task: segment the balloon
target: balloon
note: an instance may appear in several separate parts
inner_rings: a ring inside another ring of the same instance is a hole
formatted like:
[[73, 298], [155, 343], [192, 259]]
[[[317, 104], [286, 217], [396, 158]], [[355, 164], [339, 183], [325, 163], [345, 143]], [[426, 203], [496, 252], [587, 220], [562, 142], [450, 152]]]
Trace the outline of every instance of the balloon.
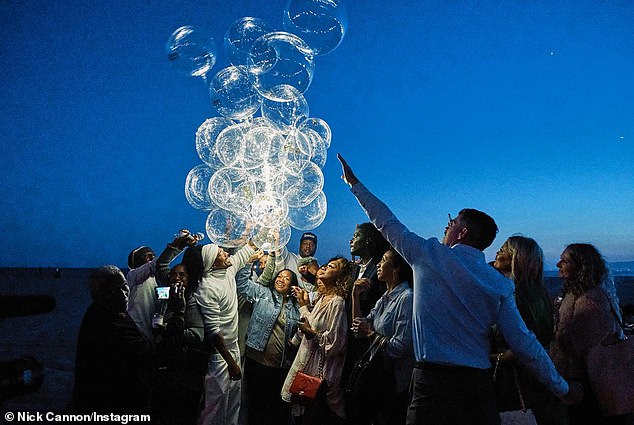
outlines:
[[265, 193], [255, 198], [251, 205], [250, 215], [256, 224], [266, 227], [278, 227], [285, 222], [288, 212], [288, 203], [282, 198], [276, 197], [269, 193]]
[[285, 139], [284, 144], [279, 152], [279, 156], [283, 162], [282, 161], [282, 166], [286, 167], [298, 172], [312, 158], [313, 150], [312, 140], [303, 133], [297, 130], [293, 130]]
[[287, 200], [288, 206], [296, 208], [306, 206], [317, 197], [323, 188], [324, 178], [320, 168], [315, 164], [311, 162], [305, 162], [302, 166], [300, 171], [296, 173], [286, 167], [283, 173], [277, 176], [274, 183], [274, 188], [276, 195]]
[[297, 130], [309, 140], [311, 147], [311, 155], [310, 160], [322, 169], [325, 164], [327, 159], [327, 148], [323, 140], [314, 130], [310, 129], [306, 129], [303, 131]]
[[215, 146], [218, 135], [225, 129], [233, 125], [233, 121], [226, 118], [218, 117], [210, 118], [203, 122], [196, 132], [196, 148], [199, 158], [209, 166], [214, 171], [222, 167], [223, 165], [215, 152]]
[[191, 76], [199, 76], [204, 78], [210, 69], [214, 66], [217, 56], [217, 51], [214, 39], [195, 27], [189, 26], [182, 26], [175, 30], [166, 43], [166, 52], [168, 60], [180, 71]]
[[254, 77], [254, 86], [262, 96], [267, 97], [272, 96], [271, 90], [275, 87], [281, 85], [289, 85], [295, 88], [301, 93], [307, 90], [312, 80], [314, 71], [314, 57], [311, 49], [305, 44], [303, 40], [295, 35], [284, 32], [271, 32], [263, 35], [254, 42], [249, 55], [247, 66], [248, 70]]
[[253, 232], [252, 237], [253, 243], [260, 248], [267, 251], [273, 251], [281, 249], [289, 242], [291, 235], [291, 230], [289, 224], [283, 224], [282, 226], [271, 228], [257, 225]]
[[315, 131], [323, 140], [327, 148], [329, 148], [331, 144], [331, 130], [329, 126], [323, 119], [317, 118], [308, 118], [301, 122], [298, 127], [300, 130], [304, 131], [309, 129]]
[[212, 201], [216, 203], [219, 207], [242, 214], [247, 214], [251, 203], [256, 193], [256, 187], [254, 182], [249, 179], [248, 173], [241, 169], [226, 167], [218, 170], [211, 176], [208, 186], [208, 194]]
[[[188, 202], [195, 208], [209, 211], [206, 224], [207, 234], [214, 243], [229, 247], [242, 246], [250, 234], [256, 244], [267, 250], [281, 249], [291, 238], [291, 225], [301, 230], [315, 229], [326, 218], [327, 202], [323, 191], [324, 179], [322, 169], [327, 161], [327, 150], [331, 143], [331, 131], [325, 120], [309, 117], [309, 107], [304, 94], [313, 80], [315, 55], [325, 54], [337, 47], [346, 32], [347, 16], [341, 0], [288, 0], [284, 14], [284, 25], [290, 32], [276, 31], [259, 18], [245, 17], [234, 22], [224, 34], [224, 49], [232, 64], [213, 74], [208, 89], [211, 102], [220, 116], [207, 119], [198, 128], [196, 134], [196, 151], [203, 163], [193, 168], [187, 175], [185, 192]], [[176, 67], [190, 75], [206, 78], [216, 61], [217, 54], [213, 40], [192, 26], [183, 26], [174, 32], [166, 46], [168, 58]], [[255, 116], [259, 109], [261, 116]]]
[[347, 30], [347, 13], [342, 0], [289, 0], [283, 13], [283, 26], [285, 30], [301, 37], [310, 47], [316, 55], [324, 55], [334, 50], [341, 42]]
[[273, 156], [274, 162], [277, 158], [278, 146], [282, 145], [284, 137], [280, 132], [273, 128], [263, 125], [253, 125], [247, 132], [244, 137], [244, 153], [241, 164], [245, 169], [251, 169], [260, 167], [269, 162], [268, 159], [272, 150], [275, 151]]
[[298, 90], [291, 86], [287, 85], [280, 85], [272, 88], [270, 92], [271, 96], [262, 99], [262, 116], [266, 118], [276, 128], [282, 131], [286, 131], [308, 118], [309, 112], [308, 104], [304, 96]]
[[254, 115], [260, 106], [260, 97], [257, 91], [253, 88], [246, 70], [243, 66], [238, 67], [230, 66], [219, 71], [214, 77], [211, 82], [209, 91], [212, 104], [222, 116], [236, 120], [242, 120]]
[[226, 32], [224, 36], [224, 43], [225, 51], [231, 63], [236, 66], [241, 65], [247, 65], [247, 58], [256, 39], [265, 34], [273, 31], [273, 28], [259, 18], [249, 17], [243, 17], [232, 24]]
[[230, 248], [242, 246], [247, 241], [250, 225], [248, 221], [245, 217], [229, 211], [220, 208], [216, 208], [209, 213], [206, 222], [206, 232], [212, 242], [222, 246]]
[[192, 207], [202, 210], [209, 210], [213, 208], [213, 203], [208, 193], [208, 185], [213, 172], [206, 164], [200, 164], [191, 169], [186, 177], [185, 190], [185, 197]]
[[215, 154], [225, 166], [230, 167], [240, 162], [242, 158], [244, 150], [244, 138], [246, 131], [250, 126], [247, 124], [235, 124], [223, 130], [217, 137], [215, 148]]
[[316, 198], [307, 205], [303, 207], [295, 208], [289, 208], [288, 213], [288, 221], [290, 225], [299, 230], [311, 230], [319, 226], [325, 218], [327, 209], [327, 203], [325, 195], [323, 191], [321, 191]]

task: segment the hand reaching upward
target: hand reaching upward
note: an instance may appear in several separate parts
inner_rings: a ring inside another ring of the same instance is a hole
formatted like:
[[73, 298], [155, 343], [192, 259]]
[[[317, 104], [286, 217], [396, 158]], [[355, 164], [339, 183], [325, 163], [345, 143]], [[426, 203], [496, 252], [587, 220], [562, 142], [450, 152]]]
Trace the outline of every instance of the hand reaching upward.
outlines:
[[340, 154], [336, 154], [338, 159], [342, 165], [342, 174], [343, 172], [342, 178], [346, 184], [347, 184], [351, 187], [358, 183], [359, 181], [354, 174], [351, 168]]

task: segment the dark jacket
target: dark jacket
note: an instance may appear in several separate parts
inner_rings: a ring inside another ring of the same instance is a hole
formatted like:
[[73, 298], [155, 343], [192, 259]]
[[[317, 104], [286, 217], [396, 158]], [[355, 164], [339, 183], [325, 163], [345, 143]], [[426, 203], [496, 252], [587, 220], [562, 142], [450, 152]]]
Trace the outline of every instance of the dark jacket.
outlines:
[[75, 366], [75, 383], [73, 391], [74, 408], [79, 411], [120, 412], [140, 413], [148, 411], [151, 391], [151, 375], [155, 366], [167, 363], [181, 346], [183, 331], [183, 318], [175, 316], [169, 321], [162, 342], [156, 346], [141, 333], [127, 313], [112, 313], [93, 303], [88, 309], [82, 321], [78, 339]]

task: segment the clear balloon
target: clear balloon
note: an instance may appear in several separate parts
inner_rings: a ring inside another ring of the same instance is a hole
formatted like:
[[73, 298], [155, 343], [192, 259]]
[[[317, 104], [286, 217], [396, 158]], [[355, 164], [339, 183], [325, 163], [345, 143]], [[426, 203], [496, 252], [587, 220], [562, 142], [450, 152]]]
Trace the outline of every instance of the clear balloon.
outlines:
[[302, 131], [297, 130], [302, 134], [310, 141], [311, 149], [311, 155], [310, 160], [322, 169], [325, 164], [327, 159], [327, 148], [322, 138], [314, 130], [306, 129]]
[[305, 162], [298, 172], [285, 168], [283, 173], [277, 176], [274, 183], [274, 188], [276, 195], [287, 200], [289, 207], [296, 208], [306, 206], [315, 199], [323, 188], [324, 178], [321, 169], [315, 164], [311, 162]]
[[283, 224], [286, 220], [288, 212], [288, 203], [282, 198], [276, 197], [269, 193], [265, 193], [255, 198], [252, 203], [250, 213], [253, 220], [256, 224], [266, 227], [278, 227]]
[[254, 88], [244, 67], [230, 66], [219, 71], [214, 77], [211, 82], [209, 91], [212, 104], [221, 115], [236, 120], [243, 120], [252, 116], [256, 113], [260, 106], [260, 97], [258, 93]]
[[302, 93], [292, 86], [286, 85], [280, 85], [272, 88], [269, 97], [263, 98], [262, 105], [262, 116], [269, 120], [273, 126], [282, 131], [287, 131], [299, 123], [307, 119], [309, 114], [309, 108], [308, 103]]
[[272, 32], [262, 36], [255, 41], [249, 54], [247, 67], [249, 72], [255, 77], [254, 86], [263, 97], [275, 96], [271, 92], [274, 87], [281, 85], [289, 85], [295, 88], [301, 93], [307, 90], [312, 80], [314, 72], [314, 58], [312, 50], [306, 45], [302, 39], [293, 34], [282, 32]]
[[233, 121], [226, 118], [218, 117], [210, 118], [203, 122], [196, 132], [196, 148], [199, 158], [209, 166], [214, 171], [224, 166], [216, 154], [215, 149], [216, 141], [219, 134], [225, 129], [233, 125]]
[[283, 13], [283, 26], [286, 31], [296, 34], [304, 40], [317, 55], [324, 55], [332, 51], [341, 43], [347, 30], [347, 12], [342, 0], [289, 0]]
[[254, 42], [261, 36], [274, 30], [272, 27], [260, 19], [252, 17], [243, 17], [232, 24], [224, 35], [224, 43], [225, 51], [231, 63], [236, 66], [241, 65], [247, 65], [247, 59]]
[[247, 132], [244, 137], [244, 153], [241, 164], [244, 168], [248, 169], [259, 168], [270, 162], [268, 160], [272, 150], [275, 151], [273, 158], [274, 162], [277, 158], [277, 146], [281, 146], [283, 142], [284, 136], [277, 130], [271, 127], [264, 125], [253, 125]]
[[191, 26], [182, 26], [174, 31], [166, 43], [166, 52], [168, 60], [180, 71], [190, 76], [201, 77], [205, 78], [206, 75], [216, 62], [217, 56], [217, 51], [214, 39], [201, 30]]
[[206, 222], [206, 232], [212, 242], [221, 246], [230, 248], [237, 247], [244, 245], [248, 239], [249, 233], [251, 226], [245, 217], [229, 211], [220, 208], [216, 208], [209, 213]]
[[289, 208], [288, 213], [288, 221], [290, 225], [299, 230], [311, 230], [319, 226], [324, 221], [327, 210], [327, 203], [325, 195], [322, 190], [315, 199], [306, 206], [297, 208]]
[[249, 177], [248, 173], [244, 170], [235, 168], [226, 167], [218, 170], [211, 176], [208, 186], [208, 194], [212, 201], [216, 203], [219, 207], [241, 214], [248, 214], [251, 204], [256, 194], [256, 185]]
[[249, 125], [240, 123], [242, 124], [235, 124], [225, 129], [218, 135], [215, 146], [215, 153], [223, 164], [228, 167], [232, 167], [240, 162], [243, 156], [244, 151], [245, 135]]
[[213, 172], [206, 164], [200, 164], [191, 169], [186, 177], [185, 190], [185, 195], [187, 200], [190, 204], [193, 207], [200, 210], [210, 210], [213, 208], [214, 204], [208, 193], [208, 185], [213, 173]]
[[331, 144], [331, 130], [328, 124], [323, 119], [317, 118], [308, 118], [301, 122], [298, 127], [300, 130], [304, 131], [309, 129], [315, 131], [323, 140], [327, 148], [329, 148]]
[[289, 242], [291, 235], [291, 229], [288, 224], [284, 224], [278, 227], [272, 227], [256, 226], [252, 234], [252, 240], [255, 245], [266, 251], [273, 251], [281, 249]]
[[282, 166], [298, 172], [307, 162], [311, 160], [313, 153], [313, 147], [312, 142], [307, 135], [295, 129], [289, 133], [285, 139], [284, 143], [279, 152], [279, 156], [282, 160]]

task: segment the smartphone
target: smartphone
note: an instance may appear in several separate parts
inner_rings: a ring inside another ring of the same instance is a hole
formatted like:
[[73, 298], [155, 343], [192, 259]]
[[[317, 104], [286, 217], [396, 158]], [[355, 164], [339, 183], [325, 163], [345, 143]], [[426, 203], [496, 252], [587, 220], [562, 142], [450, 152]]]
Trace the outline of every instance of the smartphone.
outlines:
[[157, 287], [155, 288], [157, 299], [160, 300], [165, 300], [169, 299], [170, 293], [170, 287]]

